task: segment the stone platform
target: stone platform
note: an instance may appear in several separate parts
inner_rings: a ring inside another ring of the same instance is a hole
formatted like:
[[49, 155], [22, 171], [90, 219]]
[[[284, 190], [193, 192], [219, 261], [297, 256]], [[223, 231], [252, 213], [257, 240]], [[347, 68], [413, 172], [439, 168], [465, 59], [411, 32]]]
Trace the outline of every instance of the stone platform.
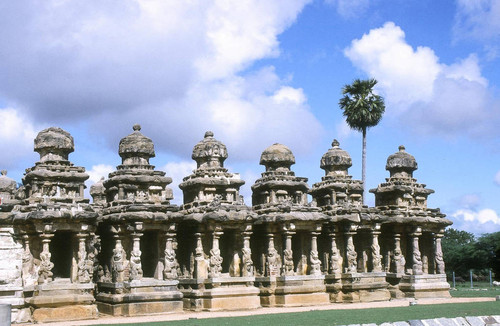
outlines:
[[98, 288], [100, 292], [97, 296], [97, 306], [100, 313], [115, 316], [133, 316], [177, 312], [182, 311], [182, 293], [177, 290], [178, 281], [168, 281], [152, 279], [145, 279], [138, 281], [134, 281], [119, 283], [98, 283]]
[[255, 277], [217, 277], [219, 278], [197, 279], [180, 279], [180, 285], [181, 291], [183, 295], [184, 309], [194, 311], [200, 311], [204, 310], [208, 311], [227, 310], [254, 309], [260, 307], [259, 290], [253, 285], [255, 281]]
[[419, 299], [426, 298], [451, 298], [449, 291], [451, 286], [447, 283], [445, 274], [425, 274], [423, 275], [403, 275], [399, 284], [399, 289], [404, 292], [406, 297]]
[[60, 279], [46, 284], [37, 285], [33, 287], [33, 296], [26, 298], [25, 301], [33, 310], [32, 314], [35, 322], [42, 322], [87, 319], [94, 319], [98, 317], [98, 313], [93, 293], [94, 287], [93, 283], [82, 284], [76, 283], [70, 283], [69, 279]]
[[362, 302], [385, 301], [390, 299], [391, 297], [386, 280], [386, 273], [382, 272], [373, 272], [369, 273], [342, 273], [342, 290], [343, 294], [342, 298], [343, 302]]
[[326, 292], [326, 287], [324, 283], [325, 275], [298, 275], [296, 276], [264, 277], [255, 278], [260, 290], [261, 304], [264, 307], [282, 307], [305, 306], [326, 304], [330, 303], [329, 296]]

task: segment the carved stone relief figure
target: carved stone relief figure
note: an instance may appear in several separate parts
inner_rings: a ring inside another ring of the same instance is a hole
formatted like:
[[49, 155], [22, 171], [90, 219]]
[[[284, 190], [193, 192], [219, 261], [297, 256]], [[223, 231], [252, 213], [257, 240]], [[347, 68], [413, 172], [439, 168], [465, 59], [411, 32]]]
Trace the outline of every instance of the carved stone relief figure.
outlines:
[[51, 254], [49, 250], [50, 238], [53, 235], [45, 235], [44, 233], [42, 241], [42, 251], [40, 254], [40, 267], [38, 271], [38, 284], [47, 283], [51, 281], [53, 275], [52, 270], [54, 265], [51, 261]]
[[126, 258], [126, 254], [123, 248], [121, 243], [121, 239], [116, 239], [115, 249], [113, 249], [112, 266], [112, 280], [115, 282], [125, 282], [125, 272], [128, 267], [128, 262]]
[[172, 235], [167, 235], [167, 239], [164, 253], [165, 257], [164, 260], [164, 266], [163, 275], [165, 279], [173, 279], [177, 278], [179, 265], [176, 258], [176, 253], [174, 247], [174, 243]]
[[294, 275], [294, 268], [293, 257], [293, 253], [291, 249], [286, 249], [284, 250], [283, 269], [283, 274], [286, 275]]
[[235, 277], [239, 277], [241, 272], [240, 268], [241, 260], [239, 255], [237, 251], [235, 250], [233, 253], [231, 262], [229, 268], [229, 270], [230, 276]]
[[346, 271], [350, 273], [354, 273], [357, 272], [357, 255], [353, 242], [352, 235], [348, 234], [347, 237], [347, 244], [346, 248], [347, 260], [347, 265]]
[[321, 275], [321, 261], [319, 258], [318, 251], [314, 250], [311, 250], [310, 255], [310, 274], [313, 275]]

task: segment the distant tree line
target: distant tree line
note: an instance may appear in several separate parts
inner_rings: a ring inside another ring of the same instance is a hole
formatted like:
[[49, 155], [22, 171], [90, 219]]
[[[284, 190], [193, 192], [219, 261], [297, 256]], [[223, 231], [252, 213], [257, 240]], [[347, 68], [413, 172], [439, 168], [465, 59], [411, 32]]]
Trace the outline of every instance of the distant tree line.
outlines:
[[500, 280], [500, 232], [490, 233], [484, 234], [478, 237], [469, 232], [448, 228], [442, 241], [442, 246], [447, 275], [450, 280], [453, 272], [455, 272], [456, 281], [469, 281], [470, 270], [473, 270], [473, 276], [476, 281], [488, 280], [490, 268], [492, 272], [494, 279]]

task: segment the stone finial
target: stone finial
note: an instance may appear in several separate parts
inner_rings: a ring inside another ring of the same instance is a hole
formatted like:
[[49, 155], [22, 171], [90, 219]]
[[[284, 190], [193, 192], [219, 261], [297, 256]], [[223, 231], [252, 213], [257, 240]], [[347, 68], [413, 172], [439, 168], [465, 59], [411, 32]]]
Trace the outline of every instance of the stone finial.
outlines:
[[74, 151], [74, 141], [72, 136], [66, 131], [57, 127], [50, 127], [39, 132], [34, 141], [34, 150], [40, 154], [40, 162], [49, 161], [57, 161], [68, 160], [68, 154]]
[[16, 181], [8, 177], [7, 176], [7, 171], [5, 170], [1, 170], [0, 183], [0, 193], [7, 193], [11, 195], [15, 193], [17, 186], [17, 185]]
[[119, 147], [119, 154], [122, 158], [122, 165], [149, 165], [149, 160], [151, 157], [155, 157], [154, 145], [151, 139], [145, 136], [140, 132], [141, 128], [140, 124], [135, 124], [133, 127], [133, 131], [134, 132], [120, 140]]
[[105, 190], [104, 181], [104, 177], [101, 177], [101, 179], [90, 187], [90, 195], [92, 196], [94, 204], [104, 204], [106, 200]]
[[387, 160], [386, 168], [390, 173], [390, 177], [403, 178], [413, 178], [413, 171], [417, 170], [418, 165], [414, 157], [405, 151], [405, 147], [402, 145], [398, 147], [399, 151], [389, 156]]
[[260, 160], [260, 164], [265, 166], [267, 171], [289, 171], [291, 166], [291, 165], [295, 164], [295, 158], [291, 150], [286, 146], [282, 144], [276, 143], [267, 148], [262, 152]]
[[196, 161], [198, 169], [211, 168], [223, 168], [223, 164], [225, 160], [228, 156], [226, 146], [221, 142], [215, 139], [213, 131], [207, 131], [204, 136], [204, 139], [202, 140], [194, 146], [192, 155], [192, 159]]
[[325, 176], [336, 175], [348, 175], [348, 170], [352, 165], [352, 160], [348, 152], [341, 149], [338, 141], [335, 138], [332, 143], [332, 147], [325, 153], [321, 159], [320, 163], [320, 167], [325, 170]]

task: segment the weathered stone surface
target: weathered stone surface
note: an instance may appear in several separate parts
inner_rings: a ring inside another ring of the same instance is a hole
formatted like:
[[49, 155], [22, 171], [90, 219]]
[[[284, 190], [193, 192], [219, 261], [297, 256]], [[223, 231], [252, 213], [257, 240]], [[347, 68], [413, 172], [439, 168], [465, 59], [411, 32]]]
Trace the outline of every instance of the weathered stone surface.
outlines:
[[[37, 322], [91, 318], [95, 318], [97, 309], [104, 314], [130, 316], [189, 310], [217, 310], [250, 309], [266, 306], [302, 306], [342, 302], [366, 302], [405, 298], [449, 297], [441, 246], [444, 228], [451, 223], [438, 209], [427, 208], [427, 197], [434, 191], [412, 178], [417, 166], [416, 159], [402, 148], [386, 160], [390, 176], [374, 190], [376, 207], [368, 207], [362, 203], [363, 183], [347, 174], [353, 160], [336, 140], [320, 160], [320, 167], [326, 171], [321, 180], [309, 188], [307, 178], [296, 176], [290, 167], [296, 162], [292, 152], [286, 145], [274, 144], [263, 151], [260, 162], [266, 169], [252, 187], [252, 207], [246, 206], [239, 191], [245, 180], [223, 166], [228, 154], [227, 147], [209, 132], [194, 146], [192, 156], [198, 166], [179, 186], [183, 192], [183, 205], [179, 207], [170, 203], [174, 194], [168, 186], [173, 180], [149, 163], [155, 154], [153, 141], [142, 134], [140, 125], [134, 125], [132, 133], [121, 140], [117, 150], [122, 162], [114, 171], [91, 187], [92, 205], [84, 196], [86, 169], [73, 165], [67, 158], [74, 149], [73, 137], [63, 129], [52, 127], [40, 132], [35, 140], [35, 149], [40, 155], [40, 161], [26, 170], [21, 188], [3, 172], [0, 178], [0, 259], [5, 262], [0, 268], [0, 296], [13, 305], [23, 321], [33, 317]], [[396, 322], [391, 325], [464, 324], [466, 320], [436, 319], [427, 321]], [[494, 322], [495, 317], [488, 317], [480, 321]], [[26, 319], [26, 313], [32, 309], [34, 313]], [[308, 193], [314, 198], [309, 203]]]
[[54, 127], [50, 127], [38, 133], [38, 134], [34, 141], [34, 150], [40, 154], [40, 162], [67, 160], [70, 153], [74, 151], [74, 141], [72, 136], [66, 131], [60, 128]]
[[470, 325], [473, 326], [484, 326], [485, 324], [485, 322], [481, 319], [483, 318], [472, 316], [467, 316], [465, 318]]
[[425, 324], [420, 320], [410, 320], [407, 322], [411, 325], [409, 326], [425, 326]]

